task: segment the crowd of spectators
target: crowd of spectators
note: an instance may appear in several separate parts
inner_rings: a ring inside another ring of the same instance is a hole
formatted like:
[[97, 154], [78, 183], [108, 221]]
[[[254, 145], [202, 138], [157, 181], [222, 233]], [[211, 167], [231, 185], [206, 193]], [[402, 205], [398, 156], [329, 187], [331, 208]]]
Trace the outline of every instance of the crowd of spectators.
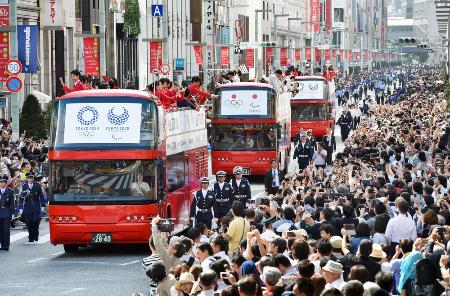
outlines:
[[[398, 93], [397, 99], [383, 101], [367, 100], [368, 107], [344, 142], [344, 149], [336, 154], [332, 163], [324, 168], [311, 165], [287, 174], [281, 185], [281, 193], [256, 199], [255, 206], [247, 208], [238, 201], [234, 201], [231, 212], [219, 221], [220, 226], [209, 230], [203, 223], [198, 223], [181, 236], [172, 236], [158, 230], [158, 217], [152, 221], [152, 236], [149, 241], [151, 255], [143, 259], [143, 267], [150, 280], [149, 295], [241, 295], [288, 296], [345, 295], [349, 296], [414, 295], [441, 295], [449, 288], [450, 274], [448, 261], [450, 229], [450, 164], [448, 160], [448, 144], [450, 133], [440, 70], [427, 67], [408, 68], [404, 67], [389, 75], [383, 90], [381, 83], [375, 83], [384, 97]], [[354, 75], [350, 80], [336, 77], [337, 82], [345, 85], [359, 77]], [[363, 89], [362, 99], [366, 100], [368, 96]], [[385, 72], [378, 73], [387, 77]]]

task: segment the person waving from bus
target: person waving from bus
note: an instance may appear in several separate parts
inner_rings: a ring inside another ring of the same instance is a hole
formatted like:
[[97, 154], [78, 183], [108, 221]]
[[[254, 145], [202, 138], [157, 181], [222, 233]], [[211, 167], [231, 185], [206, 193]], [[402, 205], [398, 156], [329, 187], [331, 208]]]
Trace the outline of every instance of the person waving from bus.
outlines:
[[192, 79], [192, 83], [188, 87], [190, 94], [191, 97], [197, 100], [197, 101], [200, 105], [204, 105], [208, 98], [216, 98], [219, 96], [211, 94], [205, 91], [200, 87], [202, 83], [202, 79], [198, 76], [194, 76]]

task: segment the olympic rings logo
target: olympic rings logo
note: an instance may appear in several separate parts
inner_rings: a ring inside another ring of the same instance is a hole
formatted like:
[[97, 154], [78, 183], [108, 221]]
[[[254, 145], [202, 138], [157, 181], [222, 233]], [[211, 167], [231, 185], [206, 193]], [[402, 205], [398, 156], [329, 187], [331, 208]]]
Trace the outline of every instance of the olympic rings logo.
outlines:
[[93, 137], [94, 136], [93, 132], [87, 131], [81, 131], [79, 134], [79, 136], [89, 137]]
[[[83, 125], [91, 125], [95, 123], [98, 119], [99, 118], [99, 114], [97, 110], [94, 107], [88, 106], [81, 108], [77, 115], [77, 118], [79, 122]], [[88, 116], [88, 118], [86, 118], [86, 112], [89, 116], [90, 113], [90, 120]]]
[[226, 100], [225, 103], [226, 106], [231, 107], [238, 108], [243, 105], [243, 101], [241, 100]]
[[313, 85], [311, 84], [310, 83], [309, 88], [311, 91], [316, 90], [318, 89], [319, 85], [317, 84]]
[[114, 107], [110, 109], [107, 115], [108, 120], [111, 124], [116, 125], [123, 125], [129, 118], [129, 112], [123, 107], [122, 106], [123, 111], [122, 114], [118, 115], [114, 114], [114, 111], [115, 107]]

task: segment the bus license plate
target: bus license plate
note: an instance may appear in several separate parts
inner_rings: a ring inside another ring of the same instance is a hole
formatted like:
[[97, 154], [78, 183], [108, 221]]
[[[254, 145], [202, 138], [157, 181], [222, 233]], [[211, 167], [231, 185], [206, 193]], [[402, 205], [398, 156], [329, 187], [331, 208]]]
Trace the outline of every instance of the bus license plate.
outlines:
[[251, 173], [251, 169], [249, 168], [242, 168], [242, 174], [245, 175], [250, 175]]
[[103, 244], [107, 244], [112, 243], [112, 234], [110, 233], [93, 233], [92, 238], [92, 243]]

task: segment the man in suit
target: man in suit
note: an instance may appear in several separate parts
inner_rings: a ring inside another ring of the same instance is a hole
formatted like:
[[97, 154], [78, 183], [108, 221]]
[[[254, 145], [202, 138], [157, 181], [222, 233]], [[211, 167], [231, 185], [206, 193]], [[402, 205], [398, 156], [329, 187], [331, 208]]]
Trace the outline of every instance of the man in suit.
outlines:
[[2, 177], [0, 180], [0, 250], [9, 251], [10, 241], [10, 226], [12, 217], [15, 211], [14, 199], [14, 195], [11, 189], [6, 187], [7, 181], [7, 177]]
[[26, 224], [28, 231], [29, 235], [29, 239], [28, 244], [30, 243], [37, 242], [39, 237], [39, 226], [41, 218], [41, 213], [45, 206], [45, 202], [43, 192], [41, 187], [38, 183], [34, 181], [34, 173], [28, 173], [26, 177], [27, 181], [22, 185], [20, 197], [20, 203], [23, 204], [23, 208], [22, 217]]
[[327, 133], [323, 138], [323, 143], [324, 147], [327, 152], [326, 162], [328, 166], [332, 164], [332, 155], [336, 148], [336, 144], [335, 137], [331, 128], [329, 128], [327, 129]]
[[284, 177], [284, 175], [282, 171], [278, 169], [278, 163], [275, 159], [271, 161], [271, 169], [266, 172], [264, 181], [265, 187], [265, 191], [268, 195], [273, 194], [277, 194], [282, 181], [283, 181]]
[[194, 196], [192, 201], [190, 215], [191, 219], [194, 219], [195, 223], [200, 223], [198, 222], [204, 223], [210, 230], [212, 226], [212, 221], [214, 216], [213, 213], [214, 200], [215, 200], [213, 191], [209, 190], [209, 180], [206, 176], [200, 179], [201, 185], [201, 189], [196, 192]]

